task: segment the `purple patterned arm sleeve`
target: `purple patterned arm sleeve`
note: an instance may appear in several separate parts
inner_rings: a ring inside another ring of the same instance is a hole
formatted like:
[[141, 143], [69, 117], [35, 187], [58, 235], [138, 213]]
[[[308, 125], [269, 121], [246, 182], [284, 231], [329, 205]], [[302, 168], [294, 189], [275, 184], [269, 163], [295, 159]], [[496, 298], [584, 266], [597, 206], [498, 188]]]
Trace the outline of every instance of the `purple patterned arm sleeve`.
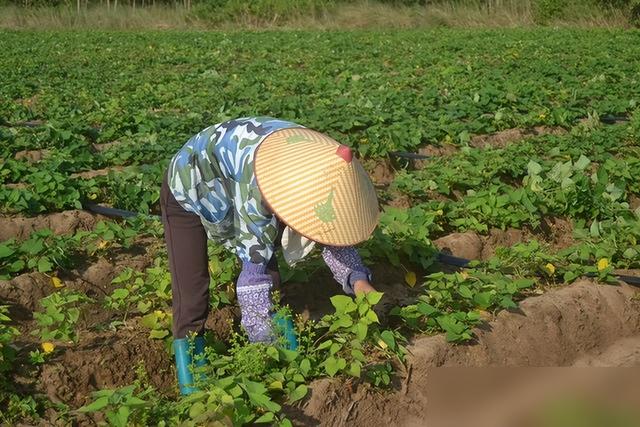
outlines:
[[241, 310], [241, 323], [246, 331], [251, 342], [270, 342], [272, 339], [270, 314], [272, 309], [271, 296], [272, 278], [266, 271], [266, 264], [255, 264], [248, 262], [243, 262], [242, 270], [237, 283], [236, 291], [237, 297]]
[[371, 281], [371, 273], [369, 269], [363, 265], [362, 261], [358, 253], [354, 247], [339, 247], [325, 246], [322, 252], [323, 259], [332, 272], [335, 279], [343, 288], [344, 292], [353, 296], [354, 292], [353, 285], [358, 280], [366, 280]]

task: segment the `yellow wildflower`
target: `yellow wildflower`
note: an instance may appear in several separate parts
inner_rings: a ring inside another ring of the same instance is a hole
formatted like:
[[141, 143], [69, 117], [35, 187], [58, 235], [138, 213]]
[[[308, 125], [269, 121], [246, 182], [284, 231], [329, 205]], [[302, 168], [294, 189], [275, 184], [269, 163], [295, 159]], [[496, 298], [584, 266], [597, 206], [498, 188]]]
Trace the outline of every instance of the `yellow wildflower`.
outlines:
[[91, 193], [88, 198], [91, 200], [95, 200], [97, 198], [97, 194], [93, 193]]
[[52, 285], [56, 288], [60, 288], [64, 286], [64, 285], [61, 279], [55, 276], [54, 275], [51, 279]]
[[599, 260], [597, 264], [598, 271], [602, 271], [608, 267], [610, 266], [608, 259], [604, 258], [603, 258]]
[[42, 348], [45, 354], [47, 354], [51, 353], [55, 349], [55, 345], [53, 343], [49, 342], [43, 342], [41, 345]]
[[556, 270], [555, 266], [551, 263], [547, 263], [544, 268], [545, 268], [550, 275], [552, 275], [554, 274]]

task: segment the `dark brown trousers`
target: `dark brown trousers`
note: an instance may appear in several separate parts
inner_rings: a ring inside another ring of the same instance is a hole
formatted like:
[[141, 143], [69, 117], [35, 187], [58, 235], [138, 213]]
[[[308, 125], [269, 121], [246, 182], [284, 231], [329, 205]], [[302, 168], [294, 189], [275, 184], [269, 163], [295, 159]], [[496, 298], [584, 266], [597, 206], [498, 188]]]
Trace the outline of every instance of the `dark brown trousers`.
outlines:
[[173, 338], [184, 338], [191, 333], [201, 334], [204, 330], [204, 326], [209, 310], [209, 284], [210, 278], [208, 268], [207, 245], [207, 236], [199, 216], [182, 208], [176, 200], [169, 189], [165, 175], [160, 194], [161, 212], [172, 280]]
[[[172, 281], [172, 300], [173, 322], [172, 329], [174, 338], [185, 338], [191, 333], [202, 334], [209, 311], [209, 285], [210, 279], [208, 267], [207, 244], [206, 232], [200, 220], [199, 216], [182, 208], [170, 191], [165, 174], [160, 194], [161, 213]], [[279, 287], [279, 272], [275, 254], [268, 263], [267, 270], [272, 277], [274, 285]]]

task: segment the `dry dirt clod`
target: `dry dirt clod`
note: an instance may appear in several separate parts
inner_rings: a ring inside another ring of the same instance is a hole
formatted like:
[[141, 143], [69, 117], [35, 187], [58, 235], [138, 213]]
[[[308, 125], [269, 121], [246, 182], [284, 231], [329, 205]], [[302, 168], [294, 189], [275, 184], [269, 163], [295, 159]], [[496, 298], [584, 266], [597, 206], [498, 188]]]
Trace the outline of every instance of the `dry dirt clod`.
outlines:
[[483, 243], [483, 247], [481, 255], [481, 259], [486, 260], [494, 256], [497, 248], [500, 247], [510, 247], [523, 241], [524, 235], [524, 231], [517, 229], [510, 228], [506, 230], [496, 229], [491, 229], [488, 236], [482, 236]]
[[50, 154], [50, 150], [45, 149], [41, 150], [25, 150], [19, 151], [14, 155], [15, 160], [24, 160], [28, 162], [33, 163], [37, 162], [48, 156]]
[[503, 148], [510, 144], [529, 137], [545, 135], [561, 135], [567, 133], [567, 131], [560, 127], [537, 126], [530, 129], [522, 129], [516, 128], [503, 130], [489, 135], [476, 135], [472, 137], [469, 145], [475, 148], [485, 148], [490, 147], [499, 148]]
[[349, 419], [349, 417], [350, 417], [354, 407], [355, 407], [356, 403], [355, 401], [353, 402], [352, 402], [348, 408], [344, 417], [342, 421], [346, 423]]
[[75, 173], [70, 175], [70, 178], [77, 179], [90, 179], [96, 177], [105, 176], [112, 172], [119, 172], [124, 170], [126, 168], [123, 166], [114, 166], [108, 168], [88, 171]]
[[[433, 158], [444, 157], [448, 157], [454, 154], [458, 151], [458, 147], [454, 145], [449, 144], [445, 144], [440, 146], [428, 145], [419, 148], [417, 152], [422, 155], [426, 155]], [[423, 160], [417, 160], [413, 161], [413, 166], [417, 169], [422, 169], [429, 163], [430, 159]]]
[[390, 161], [388, 159], [384, 159], [380, 161], [376, 161], [370, 160], [364, 163], [365, 168], [368, 172], [374, 184], [378, 186], [387, 186], [392, 183], [395, 177], [395, 171], [391, 165]]
[[450, 253], [455, 256], [473, 260], [480, 259], [482, 255], [483, 245], [482, 239], [475, 233], [471, 232], [467, 232], [463, 233], [453, 233], [435, 240], [434, 243], [440, 250]]
[[411, 198], [404, 194], [397, 192], [391, 192], [391, 199], [388, 203], [388, 205], [394, 207], [402, 209], [407, 209], [411, 207]]
[[219, 340], [228, 340], [231, 336], [233, 332], [234, 323], [239, 317], [239, 313], [235, 312], [233, 307], [229, 306], [226, 306], [210, 311], [205, 324], [206, 330], [212, 331]]
[[7, 240], [13, 238], [20, 240], [27, 239], [32, 232], [43, 229], [50, 229], [56, 234], [72, 234], [80, 230], [91, 230], [104, 217], [80, 210], [71, 210], [51, 214], [39, 215], [35, 217], [0, 217], [0, 241]]
[[43, 274], [37, 273], [28, 273], [20, 275], [8, 281], [0, 281], [0, 301], [12, 303], [30, 311], [34, 311], [39, 309], [39, 301], [50, 294], [55, 290], [51, 284], [50, 278]]
[[93, 149], [97, 152], [100, 152], [105, 151], [122, 143], [121, 141], [111, 141], [113, 142], [101, 143], [93, 143], [92, 145]]

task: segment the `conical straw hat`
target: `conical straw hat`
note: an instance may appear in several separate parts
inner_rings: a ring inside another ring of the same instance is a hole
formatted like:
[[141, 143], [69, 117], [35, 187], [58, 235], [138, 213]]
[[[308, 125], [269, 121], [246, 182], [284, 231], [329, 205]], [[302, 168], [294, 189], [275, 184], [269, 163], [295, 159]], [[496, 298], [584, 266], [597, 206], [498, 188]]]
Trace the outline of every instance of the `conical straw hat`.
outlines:
[[325, 135], [306, 128], [291, 128], [277, 131], [265, 138], [255, 153], [255, 172], [258, 185], [264, 200], [284, 223], [300, 234], [319, 243], [332, 246], [351, 246], [366, 240], [376, 227], [379, 214], [378, 204], [374, 187], [366, 172], [347, 146], [342, 145]]

